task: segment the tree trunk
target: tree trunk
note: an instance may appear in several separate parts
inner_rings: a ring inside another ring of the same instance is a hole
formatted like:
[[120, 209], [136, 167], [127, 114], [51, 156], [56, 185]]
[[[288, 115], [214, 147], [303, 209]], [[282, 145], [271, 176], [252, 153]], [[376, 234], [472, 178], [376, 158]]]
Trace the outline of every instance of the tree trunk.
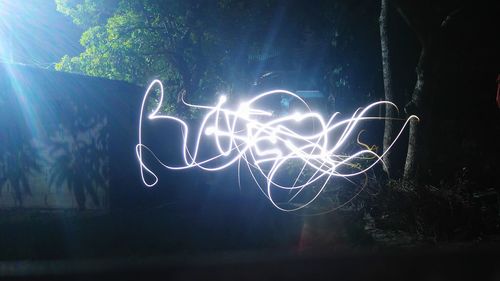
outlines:
[[412, 94], [412, 100], [406, 105], [405, 110], [409, 115], [412, 114], [417, 115], [420, 119], [420, 121], [414, 119], [410, 122], [409, 131], [409, 137], [408, 146], [403, 178], [407, 182], [417, 183], [422, 173], [422, 170], [425, 165], [424, 151], [422, 151], [423, 143], [424, 126], [429, 123], [428, 111], [424, 102], [426, 99], [425, 95], [427, 95], [429, 81], [428, 80], [428, 59], [429, 61], [428, 47], [423, 44], [416, 70], [417, 75], [417, 79], [414, 90]]
[[82, 211], [86, 209], [85, 202], [86, 202], [84, 186], [83, 187], [83, 183], [79, 182], [79, 179], [73, 186], [73, 190], [76, 201], [77, 202], [78, 210]]
[[[395, 102], [395, 99], [393, 91], [393, 85], [390, 60], [389, 38], [388, 25], [388, 10], [389, 0], [381, 0], [381, 8], [379, 20], [381, 47], [382, 65], [385, 101]], [[384, 167], [383, 165], [384, 170], [389, 176], [393, 169], [393, 158], [388, 148], [393, 141], [396, 133], [393, 118], [397, 117], [397, 112], [395, 108], [391, 106], [386, 106], [385, 113], [386, 118], [385, 123], [383, 141], [383, 151], [387, 153], [383, 156]]]
[[178, 105], [175, 111], [182, 116], [188, 116], [189, 112], [188, 107], [183, 104], [182, 100], [192, 96], [195, 91], [193, 86], [192, 75], [191, 71], [183, 57], [180, 55], [176, 55], [172, 57], [172, 61], [174, 66], [179, 73], [181, 77], [182, 83], [182, 87], [177, 97], [177, 101]]

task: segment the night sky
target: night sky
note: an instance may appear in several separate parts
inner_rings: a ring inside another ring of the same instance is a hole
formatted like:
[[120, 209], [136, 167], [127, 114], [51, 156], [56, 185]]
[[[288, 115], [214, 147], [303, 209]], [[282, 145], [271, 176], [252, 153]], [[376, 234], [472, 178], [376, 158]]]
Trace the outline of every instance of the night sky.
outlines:
[[55, 1], [39, 0], [15, 1], [3, 0], [0, 3], [0, 39], [3, 47], [0, 55], [0, 59], [3, 61], [46, 67], [58, 62], [63, 55], [76, 55], [82, 51], [79, 41], [82, 31], [75, 25], [71, 21], [71, 19], [56, 11]]

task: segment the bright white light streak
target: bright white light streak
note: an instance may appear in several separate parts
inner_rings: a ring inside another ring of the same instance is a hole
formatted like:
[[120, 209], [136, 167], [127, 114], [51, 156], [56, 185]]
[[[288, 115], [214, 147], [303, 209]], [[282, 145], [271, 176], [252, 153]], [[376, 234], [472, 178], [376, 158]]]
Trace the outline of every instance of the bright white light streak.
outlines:
[[[363, 145], [359, 145], [360, 149], [348, 155], [342, 153], [354, 140], [360, 122], [371, 120], [384, 120], [384, 117], [369, 116], [369, 112], [374, 108], [380, 106], [393, 106], [397, 108], [393, 103], [386, 101], [375, 102], [362, 109], [358, 109], [350, 118], [338, 120], [339, 113], [334, 113], [326, 122], [321, 114], [312, 112], [306, 102], [294, 93], [284, 90], [275, 90], [262, 93], [243, 103], [236, 110], [225, 106], [228, 98], [221, 96], [216, 106], [205, 106], [189, 104], [183, 101], [186, 106], [206, 111], [194, 140], [189, 148], [189, 125], [179, 118], [160, 113], [165, 91], [160, 80], [154, 80], [149, 86], [142, 101], [139, 122], [138, 143], [136, 147], [136, 155], [140, 165], [141, 178], [146, 186], [151, 187], [158, 183], [158, 177], [146, 164], [143, 158], [144, 150], [148, 151], [163, 167], [175, 170], [187, 169], [197, 167], [207, 171], [219, 171], [237, 163], [240, 174], [242, 163], [246, 164], [252, 178], [263, 193], [276, 208], [285, 211], [294, 211], [304, 208], [318, 198], [331, 180], [336, 177], [347, 178], [364, 174], [379, 162], [400, 136], [411, 119], [419, 119], [413, 115], [406, 119], [399, 132], [387, 150], [379, 154]], [[182, 156], [183, 164], [177, 166], [165, 164], [143, 142], [143, 128], [144, 116], [151, 121], [162, 120], [177, 123], [181, 129], [182, 141]], [[265, 99], [277, 95], [289, 95], [305, 108], [306, 112], [283, 116], [273, 116], [272, 112], [258, 107]], [[286, 163], [301, 162], [300, 172], [288, 183], [280, 183], [279, 174], [287, 170]], [[146, 112], [146, 103], [155, 86], [159, 91], [159, 100], [150, 114]], [[285, 207], [274, 199], [276, 190], [287, 190], [290, 197]], [[200, 149], [205, 148], [203, 142], [210, 142], [216, 144], [210, 156], [200, 157]], [[310, 188], [313, 192], [311, 198], [299, 203], [291, 204], [304, 190]], [[146, 174], [153, 179], [148, 181]]]

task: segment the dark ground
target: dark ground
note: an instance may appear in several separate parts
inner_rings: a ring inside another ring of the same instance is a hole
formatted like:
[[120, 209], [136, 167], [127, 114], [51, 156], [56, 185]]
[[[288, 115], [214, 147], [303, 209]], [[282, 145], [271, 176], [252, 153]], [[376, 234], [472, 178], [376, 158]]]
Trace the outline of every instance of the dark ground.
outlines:
[[317, 246], [322, 242], [316, 241], [316, 247], [303, 250], [298, 248], [302, 223], [302, 218], [278, 213], [263, 217], [252, 217], [241, 212], [222, 213], [224, 208], [209, 212], [175, 211], [169, 205], [158, 209], [123, 213], [43, 213], [26, 211], [3, 217], [0, 223], [0, 256], [0, 280], [190, 280], [194, 279], [225, 280], [269, 280], [279, 278], [293, 280], [324, 279], [359, 280], [500, 280], [500, 254], [498, 242], [450, 243], [419, 245], [402, 245], [390, 247], [370, 242], [362, 246], [338, 241], [347, 245], [331, 245]]

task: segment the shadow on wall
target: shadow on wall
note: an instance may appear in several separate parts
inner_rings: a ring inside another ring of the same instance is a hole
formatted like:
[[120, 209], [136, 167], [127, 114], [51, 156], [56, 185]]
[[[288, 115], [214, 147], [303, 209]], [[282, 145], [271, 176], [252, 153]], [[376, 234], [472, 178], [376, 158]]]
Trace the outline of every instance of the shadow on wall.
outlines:
[[137, 114], [143, 89], [128, 83], [28, 67], [20, 65], [0, 64], [0, 147], [0, 208], [35, 208], [54, 209], [67, 208], [90, 209], [108, 209], [110, 202], [111, 187], [134, 182], [132, 169], [136, 169], [134, 158], [135, 133]]

